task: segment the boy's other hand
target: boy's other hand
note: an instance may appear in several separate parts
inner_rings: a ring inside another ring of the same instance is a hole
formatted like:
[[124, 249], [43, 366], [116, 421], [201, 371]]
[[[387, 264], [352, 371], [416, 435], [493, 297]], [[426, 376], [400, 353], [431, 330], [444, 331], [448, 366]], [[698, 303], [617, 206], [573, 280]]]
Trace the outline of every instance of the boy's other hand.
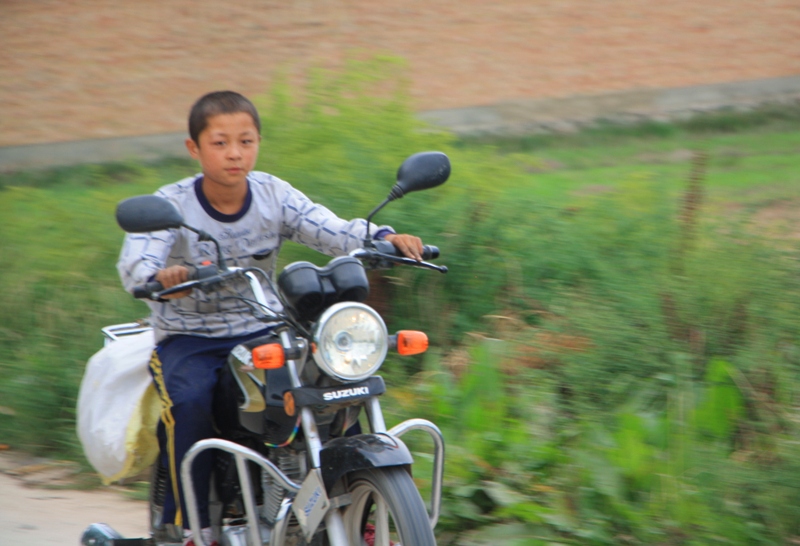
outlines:
[[409, 234], [389, 234], [384, 237], [385, 240], [390, 242], [407, 257], [418, 261], [422, 260], [423, 245], [420, 238]]
[[[156, 281], [160, 282], [165, 289], [170, 288], [178, 284], [188, 281], [189, 277], [189, 270], [183, 266], [175, 265], [161, 270], [156, 274], [155, 279]], [[165, 296], [164, 299], [174, 299], [184, 297], [190, 294], [192, 290], [186, 290], [178, 293]]]

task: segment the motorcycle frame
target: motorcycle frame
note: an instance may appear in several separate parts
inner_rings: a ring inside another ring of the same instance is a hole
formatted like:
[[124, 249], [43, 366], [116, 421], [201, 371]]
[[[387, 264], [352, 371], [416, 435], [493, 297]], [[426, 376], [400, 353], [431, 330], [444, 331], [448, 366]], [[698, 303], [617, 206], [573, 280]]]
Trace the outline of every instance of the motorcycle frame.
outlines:
[[[263, 545], [250, 474], [246, 460], [256, 464], [288, 492], [282, 503], [276, 522], [270, 533], [269, 546], [282, 546], [289, 520], [292, 500], [302, 486], [292, 480], [270, 461], [259, 453], [244, 446], [223, 439], [213, 438], [196, 442], [189, 450], [181, 463], [180, 478], [183, 486], [190, 527], [198, 546], [206, 546], [202, 539], [197, 499], [191, 474], [193, 461], [201, 453], [209, 449], [217, 449], [232, 454], [235, 460], [247, 521], [250, 546]], [[413, 430], [427, 431], [433, 441], [434, 459], [430, 505], [428, 510], [431, 529], [437, 524], [441, 507], [444, 461], [444, 441], [442, 433], [435, 424], [423, 419], [406, 420], [387, 430], [379, 400], [374, 396], [367, 399], [364, 404], [370, 429], [373, 434], [384, 433], [399, 441], [400, 437]], [[309, 407], [300, 408], [301, 426], [305, 436], [310, 467], [309, 471], [321, 469], [320, 454], [324, 447], [318, 432], [313, 412]], [[332, 502], [324, 518], [329, 540], [334, 546], [347, 546], [348, 542], [339, 506]], [[300, 372], [307, 356], [305, 352], [300, 358], [287, 360], [286, 364], [292, 386], [297, 388], [302, 386]], [[256, 300], [266, 309], [266, 297], [259, 281], [252, 272], [245, 273]], [[280, 329], [280, 338], [285, 349], [292, 348], [292, 339], [289, 329]]]

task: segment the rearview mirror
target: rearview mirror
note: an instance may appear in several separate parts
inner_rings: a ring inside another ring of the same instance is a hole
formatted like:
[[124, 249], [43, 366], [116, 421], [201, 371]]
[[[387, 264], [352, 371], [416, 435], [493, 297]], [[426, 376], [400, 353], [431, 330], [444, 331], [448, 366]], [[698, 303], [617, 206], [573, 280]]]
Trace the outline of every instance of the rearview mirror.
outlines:
[[421, 152], [408, 157], [399, 168], [397, 174], [397, 182], [393, 188], [389, 198], [394, 199], [403, 197], [406, 193], [433, 188], [445, 182], [449, 177], [451, 170], [449, 158], [443, 152]]
[[128, 233], [143, 233], [183, 227], [183, 216], [174, 205], [166, 199], [155, 195], [143, 195], [129, 198], [119, 203], [116, 212], [116, 219], [121, 228]]
[[403, 197], [406, 193], [433, 188], [445, 182], [449, 177], [451, 170], [449, 158], [443, 152], [422, 152], [409, 156], [400, 166], [397, 173], [397, 181], [384, 202], [377, 206], [367, 217], [368, 228], [367, 233], [367, 241], [369, 241], [369, 225], [374, 215], [390, 202]]

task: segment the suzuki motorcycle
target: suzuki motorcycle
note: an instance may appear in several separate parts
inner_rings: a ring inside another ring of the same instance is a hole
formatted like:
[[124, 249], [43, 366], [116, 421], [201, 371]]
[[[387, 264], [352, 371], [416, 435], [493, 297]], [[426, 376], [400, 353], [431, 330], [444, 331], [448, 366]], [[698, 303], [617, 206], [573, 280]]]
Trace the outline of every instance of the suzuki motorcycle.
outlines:
[[[196, 442], [184, 458], [180, 470], [191, 530], [198, 546], [201, 536], [196, 494], [191, 475], [193, 461], [205, 450], [216, 450], [209, 503], [214, 532], [222, 546], [290, 545], [377, 546], [435, 546], [434, 530], [440, 511], [445, 446], [439, 428], [425, 419], [410, 419], [387, 429], [379, 399], [387, 387], [378, 372], [389, 350], [404, 355], [424, 353], [429, 342], [424, 332], [400, 331], [390, 335], [381, 316], [364, 302], [370, 292], [366, 269], [385, 269], [403, 264], [447, 273], [447, 268], [424, 261], [438, 257], [438, 249], [426, 246], [421, 263], [401, 256], [389, 242], [370, 240], [369, 233], [362, 247], [321, 267], [305, 262], [292, 263], [283, 270], [276, 281], [261, 269], [227, 267], [217, 241], [218, 265], [200, 266], [189, 281], [165, 290], [157, 281], [137, 288], [134, 296], [156, 300], [191, 288], [213, 294], [230, 282], [248, 281], [253, 298], [246, 300], [254, 317], [275, 326], [268, 335], [234, 347], [220, 382], [221, 395], [214, 398], [231, 402], [215, 408], [219, 437]], [[197, 232], [202, 239], [209, 236], [185, 224], [180, 212], [168, 201], [153, 194], [126, 199], [117, 208], [117, 222], [129, 234], [183, 228]], [[445, 182], [450, 174], [450, 160], [441, 152], [424, 152], [410, 156], [398, 169], [397, 180], [388, 197], [368, 215], [367, 222], [386, 204], [410, 192], [432, 188]], [[423, 500], [412, 478], [413, 456], [400, 437], [412, 430], [425, 431], [433, 441], [433, 468], [429, 507]], [[151, 536], [139, 544], [181, 543], [182, 530], [161, 521], [167, 477], [164, 467], [154, 464], [150, 495]], [[84, 534], [83, 544], [104, 545], [134, 543], [96, 525]], [[269, 308], [261, 283], [268, 283], [283, 303], [281, 312]], [[141, 331], [141, 325], [134, 323], [104, 330], [112, 336]], [[370, 430], [360, 431], [362, 420]]]

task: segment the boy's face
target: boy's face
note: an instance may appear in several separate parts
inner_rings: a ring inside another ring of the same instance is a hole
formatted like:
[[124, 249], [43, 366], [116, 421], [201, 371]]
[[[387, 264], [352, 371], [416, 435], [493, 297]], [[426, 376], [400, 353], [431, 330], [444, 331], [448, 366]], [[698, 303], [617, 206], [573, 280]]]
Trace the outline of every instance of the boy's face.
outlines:
[[205, 180], [211, 183], [230, 188], [246, 184], [246, 176], [253, 168], [257, 160], [260, 138], [253, 120], [249, 114], [242, 112], [230, 114], [220, 114], [208, 118], [206, 128], [201, 132], [197, 144], [191, 139], [186, 139], [186, 145], [192, 157], [200, 162]]

